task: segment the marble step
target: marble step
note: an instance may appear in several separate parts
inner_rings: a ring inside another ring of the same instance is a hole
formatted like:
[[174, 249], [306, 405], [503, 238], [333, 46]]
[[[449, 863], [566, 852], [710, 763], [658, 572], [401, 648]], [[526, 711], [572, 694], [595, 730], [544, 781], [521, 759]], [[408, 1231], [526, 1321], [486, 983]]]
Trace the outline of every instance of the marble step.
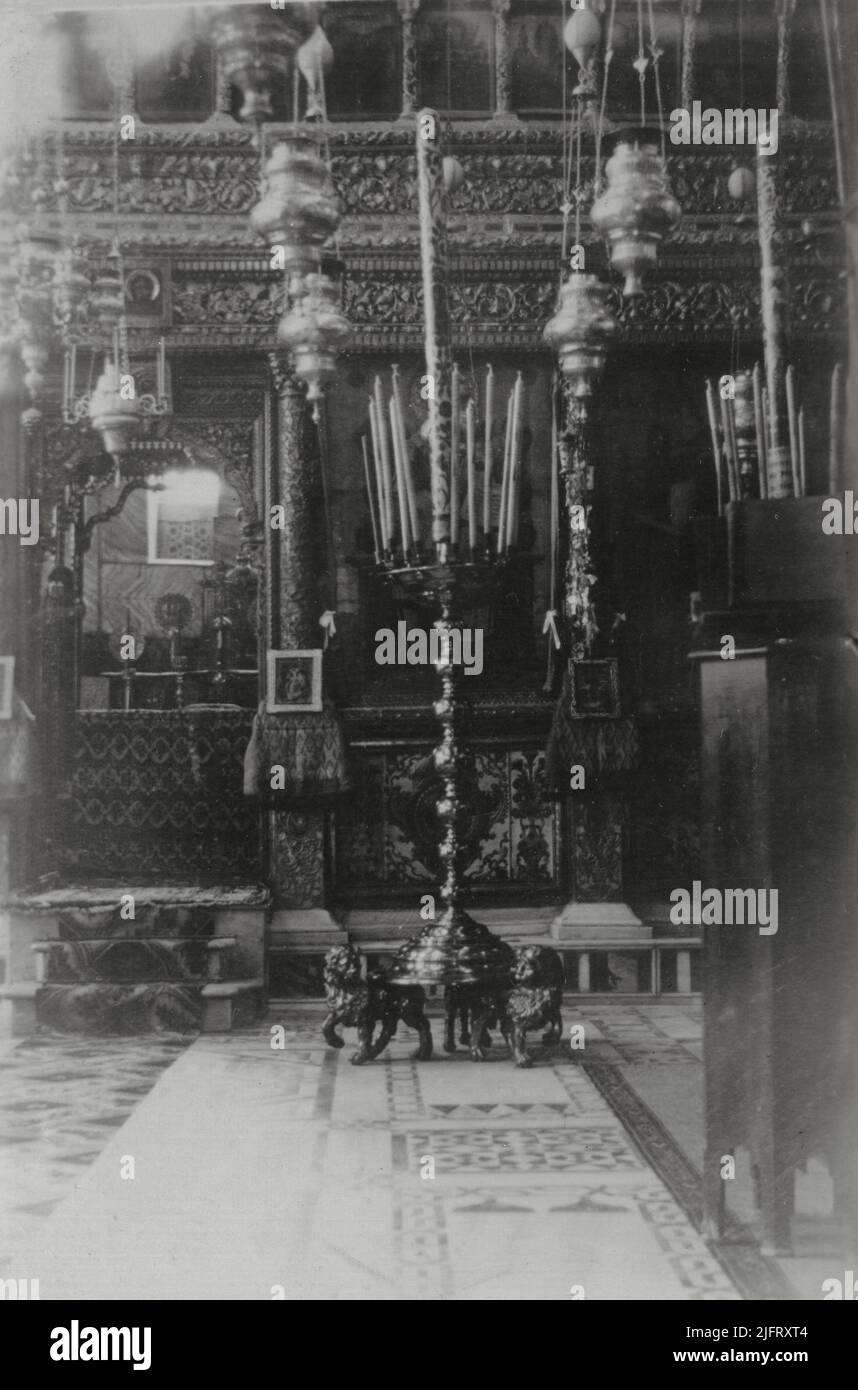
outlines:
[[12, 1036], [27, 1036], [42, 1027], [77, 1035], [126, 1035], [156, 1032], [221, 1032], [244, 1026], [258, 1018], [263, 1009], [264, 984], [262, 978], [204, 983], [178, 983], [170, 980], [119, 984], [105, 983], [50, 984], [30, 980], [12, 984], [0, 990], [0, 997], [10, 1000], [12, 1007]]
[[151, 982], [201, 983], [228, 978], [230, 973], [239, 974], [237, 955], [238, 942], [234, 937], [206, 938], [120, 938], [114, 939], [70, 940], [58, 939], [40, 940], [31, 945], [36, 957], [36, 981], [47, 984], [81, 984], [92, 983], [131, 984]]

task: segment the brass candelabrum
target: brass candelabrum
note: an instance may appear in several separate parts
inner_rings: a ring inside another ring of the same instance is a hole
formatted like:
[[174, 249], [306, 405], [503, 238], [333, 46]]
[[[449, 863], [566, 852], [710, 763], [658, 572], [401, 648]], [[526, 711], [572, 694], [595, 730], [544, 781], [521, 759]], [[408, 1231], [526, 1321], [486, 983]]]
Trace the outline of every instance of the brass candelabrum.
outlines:
[[395, 957], [388, 977], [393, 983], [446, 985], [491, 984], [509, 969], [509, 948], [484, 925], [474, 920], [462, 906], [468, 892], [463, 883], [463, 845], [460, 833], [462, 816], [459, 777], [460, 756], [457, 732], [459, 706], [451, 635], [456, 625], [455, 618], [468, 605], [487, 601], [494, 594], [499, 574], [509, 565], [508, 556], [493, 556], [487, 548], [484, 559], [459, 560], [445, 543], [438, 543], [435, 561], [383, 565], [377, 571], [398, 597], [431, 604], [440, 614], [433, 627], [440, 632], [439, 657], [434, 663], [441, 682], [441, 696], [433, 704], [441, 729], [441, 739], [434, 751], [434, 766], [443, 779], [444, 789], [436, 807], [443, 828], [438, 850], [443, 874], [439, 890], [442, 907], [414, 939], [401, 946]]

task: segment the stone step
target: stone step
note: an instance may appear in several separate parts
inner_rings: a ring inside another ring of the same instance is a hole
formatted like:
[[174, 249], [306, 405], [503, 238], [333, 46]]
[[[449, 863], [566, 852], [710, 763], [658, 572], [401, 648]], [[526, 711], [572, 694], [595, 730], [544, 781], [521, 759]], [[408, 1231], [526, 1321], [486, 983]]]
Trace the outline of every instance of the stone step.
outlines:
[[225, 978], [238, 945], [236, 937], [200, 938], [161, 938], [129, 939], [124, 937], [117, 939], [67, 940], [55, 938], [33, 942], [31, 948], [36, 958], [35, 976], [38, 983], [55, 984], [175, 982], [204, 983]]
[[[349, 940], [357, 944], [367, 941], [381, 941], [400, 942], [415, 937], [426, 924], [419, 914], [419, 899], [415, 898], [415, 908], [358, 909], [347, 912], [342, 924]], [[557, 910], [555, 906], [538, 907], [507, 907], [469, 908], [470, 915], [500, 937], [548, 937]], [[440, 912], [441, 900], [436, 895], [436, 907]]]
[[264, 981], [259, 979], [200, 983], [161, 981], [122, 984], [98, 983], [53, 984], [30, 980], [13, 983], [0, 990], [0, 998], [9, 1000], [12, 1006], [11, 1034], [16, 1037], [29, 1035], [41, 1026], [76, 1034], [132, 1034], [167, 1031], [172, 1032], [225, 1031], [251, 1023], [263, 1010]]

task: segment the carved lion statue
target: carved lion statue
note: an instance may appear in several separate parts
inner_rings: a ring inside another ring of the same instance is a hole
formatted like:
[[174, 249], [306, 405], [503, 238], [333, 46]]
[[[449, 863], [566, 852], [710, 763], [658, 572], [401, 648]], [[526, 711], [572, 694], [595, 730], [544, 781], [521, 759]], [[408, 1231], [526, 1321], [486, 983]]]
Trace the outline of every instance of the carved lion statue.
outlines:
[[542, 946], [527, 946], [510, 953], [508, 974], [489, 986], [479, 985], [450, 986], [445, 993], [445, 1052], [456, 1052], [455, 1031], [457, 1020], [460, 1024], [459, 1042], [469, 1046], [474, 1061], [483, 1061], [491, 1044], [490, 1029], [499, 1025], [519, 1067], [528, 1067], [532, 1064], [525, 1051], [525, 1032], [538, 1027], [546, 1027], [542, 1042], [547, 1046], [559, 1044], [562, 1034], [561, 1004], [565, 973], [562, 958], [553, 948]]
[[[413, 1055], [416, 1060], [430, 1060], [433, 1049], [431, 1030], [424, 1011], [425, 995], [421, 986], [404, 987], [390, 984], [379, 969], [369, 969], [366, 979], [361, 978], [361, 954], [351, 945], [330, 949], [326, 955], [323, 975], [329, 1011], [323, 1025], [323, 1034], [327, 1044], [338, 1049], [344, 1046], [344, 1039], [335, 1032], [337, 1025], [356, 1027], [360, 1047], [349, 1060], [357, 1066], [376, 1058], [391, 1041], [400, 1019], [419, 1034], [419, 1047]], [[374, 1041], [376, 1024], [382, 1025]]]
[[501, 1015], [501, 1027], [518, 1067], [530, 1067], [532, 1063], [525, 1050], [526, 1032], [532, 1029], [542, 1027], [547, 1029], [542, 1038], [544, 1046], [556, 1046], [562, 1038], [561, 1006], [565, 973], [562, 957], [550, 947], [528, 946], [518, 949], [513, 970], [513, 987], [505, 993]]

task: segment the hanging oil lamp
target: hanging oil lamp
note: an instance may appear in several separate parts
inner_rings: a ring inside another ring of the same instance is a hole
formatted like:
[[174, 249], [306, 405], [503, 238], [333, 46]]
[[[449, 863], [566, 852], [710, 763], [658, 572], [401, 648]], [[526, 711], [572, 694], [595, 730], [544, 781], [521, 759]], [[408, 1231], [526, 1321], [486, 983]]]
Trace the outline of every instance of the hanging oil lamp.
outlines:
[[297, 294], [301, 277], [318, 270], [322, 248], [339, 226], [340, 210], [327, 165], [321, 154], [321, 136], [306, 129], [294, 133], [276, 145], [264, 169], [262, 198], [250, 214], [251, 226], [271, 247], [283, 247], [283, 267], [287, 273], [291, 293]]
[[239, 118], [253, 124], [257, 143], [261, 124], [272, 120], [271, 86], [278, 77], [285, 80], [292, 72], [295, 51], [316, 27], [316, 11], [313, 5], [292, 4], [287, 11], [275, 12], [264, 6], [232, 6], [216, 16], [214, 23], [215, 43], [221, 67], [227, 80], [241, 89], [244, 99]]
[[53, 332], [53, 273], [59, 246], [58, 238], [47, 230], [25, 224], [19, 231], [16, 298], [21, 357], [25, 367], [24, 383], [33, 403], [39, 399], [44, 388]]
[[277, 340], [292, 352], [296, 375], [308, 385], [307, 399], [314, 403], [314, 418], [318, 420], [318, 401], [322, 398], [324, 385], [335, 374], [337, 353], [347, 345], [351, 336], [351, 325], [340, 307], [341, 290], [337, 279], [329, 272], [334, 267], [330, 265], [325, 269], [307, 276], [302, 294], [278, 323]]
[[64, 342], [72, 335], [85, 296], [90, 287], [89, 278], [85, 272], [85, 262], [77, 245], [67, 245], [57, 261], [54, 276], [53, 289], [54, 313], [55, 321]]
[[609, 340], [616, 331], [617, 325], [607, 306], [608, 287], [600, 283], [595, 275], [573, 272], [561, 287], [557, 310], [545, 327], [543, 336], [557, 353], [561, 372], [569, 379], [573, 396], [578, 399], [590, 396], [596, 379], [604, 366]]
[[118, 324], [124, 308], [124, 290], [120, 266], [119, 248], [115, 243], [98, 269], [91, 298], [91, 304], [100, 328], [109, 343], [115, 328]]
[[638, 131], [620, 140], [606, 167], [607, 187], [593, 205], [590, 218], [597, 230], [608, 238], [612, 265], [625, 276], [623, 296], [636, 296], [643, 292], [643, 275], [655, 266], [660, 242], [675, 230], [681, 218], [681, 207], [671, 193], [664, 160], [653, 137], [647, 131]]
[[89, 399], [89, 417], [92, 427], [101, 437], [105, 452], [116, 458], [126, 453], [132, 440], [139, 435], [141, 424], [141, 405], [136, 393], [124, 391], [118, 356], [106, 358], [103, 370]]

